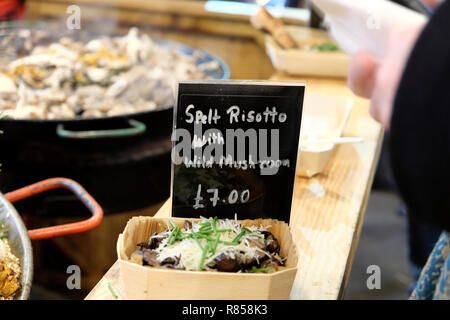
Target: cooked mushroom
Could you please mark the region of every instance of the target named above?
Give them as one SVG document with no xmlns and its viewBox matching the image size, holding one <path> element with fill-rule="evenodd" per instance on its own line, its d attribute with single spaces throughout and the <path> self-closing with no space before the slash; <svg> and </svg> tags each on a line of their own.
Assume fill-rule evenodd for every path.
<svg viewBox="0 0 450 320">
<path fill-rule="evenodd" d="M 215 264 L 217 268 L 219 271 L 228 272 L 235 272 L 239 270 L 240 268 L 240 264 L 236 256 L 230 254 L 224 253 L 222 253 L 215 258 Z"/>
<path fill-rule="evenodd" d="M 180 265 L 180 257 L 174 257 L 176 258 L 168 257 L 161 262 L 162 266 L 162 267 L 174 269 L 185 270 L 185 268 L 184 267 Z"/>
<path fill-rule="evenodd" d="M 162 267 L 167 268 L 181 270 L 185 270 L 185 268 L 179 265 L 169 264 L 165 264 L 163 265 L 162 266 Z"/>
<path fill-rule="evenodd" d="M 184 226 L 184 227 L 186 231 L 192 229 L 192 223 L 190 221 L 186 220 L 185 219 Z"/>
<path fill-rule="evenodd" d="M 161 234 L 159 234 L 155 232 L 149 240 L 149 249 L 156 249 L 164 238 L 165 238 L 165 235 Z"/>
<path fill-rule="evenodd" d="M 262 262 L 268 258 L 267 254 L 264 254 L 266 253 L 260 251 L 256 251 L 255 254 L 255 256 L 246 260 L 241 264 L 241 268 L 245 270 L 247 269 L 251 269 L 254 266 L 259 266 Z"/>
<path fill-rule="evenodd" d="M 276 270 L 280 265 L 279 261 L 271 258 L 272 259 L 268 259 L 261 263 L 261 268 L 274 268 Z"/>
<path fill-rule="evenodd" d="M 255 251 L 255 255 L 252 257 L 246 260 L 242 263 L 242 269 L 249 269 L 253 266 L 257 266 L 261 264 L 261 262 L 267 259 L 268 257 L 266 253 L 264 253 L 265 248 L 266 250 L 265 240 L 261 238 L 256 238 L 258 239 L 247 239 L 247 240 L 249 247 L 260 249 Z"/>
<path fill-rule="evenodd" d="M 268 231 L 264 231 L 262 232 L 264 235 L 266 248 L 272 253 L 279 253 L 280 251 L 280 246 L 278 240 L 274 237 L 272 233 Z"/>
<path fill-rule="evenodd" d="M 158 267 L 162 265 L 161 264 L 158 260 L 157 257 L 158 257 L 158 253 L 155 251 L 148 249 L 144 249 L 143 251 L 143 255 L 144 265 L 146 264 L 154 267 Z"/>
<path fill-rule="evenodd" d="M 174 265 L 178 263 L 179 261 L 179 259 L 177 259 L 170 257 L 168 257 L 161 261 L 162 266 L 163 265 Z"/>
<path fill-rule="evenodd" d="M 154 250 L 152 249 L 156 249 L 164 238 L 166 237 L 164 233 L 157 234 L 159 233 L 155 232 L 154 232 L 152 236 L 150 237 L 148 241 L 139 243 L 138 242 L 137 246 L 141 247 L 141 251 L 144 248 Z"/>
</svg>

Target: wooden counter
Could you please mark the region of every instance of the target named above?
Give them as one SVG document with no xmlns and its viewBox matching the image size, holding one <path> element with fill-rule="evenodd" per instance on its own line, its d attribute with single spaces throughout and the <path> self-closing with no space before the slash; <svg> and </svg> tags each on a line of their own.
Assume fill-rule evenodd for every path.
<svg viewBox="0 0 450 320">
<path fill-rule="evenodd" d="M 290 224 L 294 239 L 299 251 L 299 262 L 297 276 L 291 294 L 291 299 L 339 299 L 343 298 L 359 237 L 374 174 L 379 155 L 383 134 L 382 127 L 369 116 L 369 101 L 354 96 L 348 88 L 345 79 L 294 78 L 281 74 L 275 74 L 271 79 L 280 80 L 305 80 L 307 92 L 346 96 L 354 101 L 354 108 L 344 131 L 344 136 L 364 137 L 365 142 L 353 145 L 349 144 L 336 146 L 333 155 L 322 173 L 310 179 L 296 177 Z M 121 297 L 122 287 L 120 281 L 119 265 L 117 261 L 85 299 L 115 299 L 110 289 L 110 285 Z M 158 212 L 157 216 L 171 216 L 171 204 L 168 200 Z M 308 188 L 311 183 L 320 184 L 325 191 L 324 195 L 318 195 Z"/>
</svg>

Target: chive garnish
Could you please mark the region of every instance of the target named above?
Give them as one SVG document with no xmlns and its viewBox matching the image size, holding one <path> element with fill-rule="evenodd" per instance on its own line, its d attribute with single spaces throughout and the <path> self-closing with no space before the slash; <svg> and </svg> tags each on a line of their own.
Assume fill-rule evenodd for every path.
<svg viewBox="0 0 450 320">
<path fill-rule="evenodd" d="M 272 267 L 264 268 L 258 268 L 255 266 L 253 266 L 251 270 L 251 272 L 255 273 L 258 272 L 266 272 L 273 271 L 276 269 Z"/>
<path fill-rule="evenodd" d="M 174 236 L 175 229 L 172 229 L 172 230 L 168 239 L 167 242 L 168 243 L 170 244 L 171 242 L 172 237 Z"/>
<path fill-rule="evenodd" d="M 213 233 L 212 232 L 198 231 L 200 232 L 196 232 L 196 235 L 200 237 L 205 236 L 209 236 Z"/>
<path fill-rule="evenodd" d="M 208 240 L 208 251 L 212 253 L 213 247 L 213 241 L 216 239 L 211 239 L 213 240 Z"/>
<path fill-rule="evenodd" d="M 203 267 L 207 252 L 208 252 L 210 247 L 209 243 L 208 242 L 202 250 L 202 255 L 198 268 L 199 271 L 202 271 L 203 269 Z"/>
<path fill-rule="evenodd" d="M 231 229 L 216 229 L 216 230 L 218 233 L 223 232 L 229 232 L 233 230 Z"/>
<path fill-rule="evenodd" d="M 228 245 L 232 246 L 236 245 L 236 243 L 227 241 L 219 241 L 222 243 L 226 245 Z"/>
<path fill-rule="evenodd" d="M 199 247 L 203 250 L 203 248 L 200 243 L 198 239 L 196 234 L 192 231 L 192 230 L 191 228 L 191 233 L 194 239 L 197 243 Z"/>
<path fill-rule="evenodd" d="M 114 289 L 111 283 L 108 280 L 107 285 L 108 283 L 108 287 L 110 291 L 115 298 L 116 299 L 120 298 L 119 297 L 119 296 Z"/>
<path fill-rule="evenodd" d="M 185 240 L 183 239 L 191 238 L 192 236 L 192 234 L 183 234 L 180 236 L 177 235 L 177 240 Z"/>
<path fill-rule="evenodd" d="M 215 216 L 212 221 L 211 225 L 212 225 L 213 232 L 216 234 L 217 233 L 216 224 L 217 216 Z"/>
<path fill-rule="evenodd" d="M 169 220 L 169 223 L 172 225 L 173 229 L 172 228 L 171 233 L 167 241 L 167 243 L 172 244 L 171 239 L 175 236 L 176 239 L 177 232 L 176 232 L 179 227 L 171 220 Z"/>
<path fill-rule="evenodd" d="M 174 236 L 171 242 L 170 243 L 170 244 L 174 244 L 177 239 L 178 235 L 179 234 L 181 230 L 180 227 L 176 226 L 173 230 L 171 235 L 174 234 Z"/>
<path fill-rule="evenodd" d="M 244 227 L 240 233 L 235 237 L 231 243 L 233 244 L 231 245 L 235 245 L 238 244 L 239 240 L 244 236 L 246 232 L 250 232 L 252 231 Z"/>
<path fill-rule="evenodd" d="M 215 239 L 210 236 L 211 234 L 212 233 L 197 232 L 193 232 L 197 238 L 205 239 L 210 241 L 214 241 Z"/>
<path fill-rule="evenodd" d="M 169 222 L 172 226 L 174 229 L 178 226 L 171 220 L 169 220 Z"/>
<path fill-rule="evenodd" d="M 214 255 L 218 245 L 220 241 L 220 236 L 222 235 L 218 234 L 216 240 L 215 238 L 214 244 L 212 250 L 212 254 Z"/>
<path fill-rule="evenodd" d="M 199 228 L 197 232 L 203 232 L 210 233 L 212 232 L 212 228 L 208 227 L 203 227 Z"/>
</svg>

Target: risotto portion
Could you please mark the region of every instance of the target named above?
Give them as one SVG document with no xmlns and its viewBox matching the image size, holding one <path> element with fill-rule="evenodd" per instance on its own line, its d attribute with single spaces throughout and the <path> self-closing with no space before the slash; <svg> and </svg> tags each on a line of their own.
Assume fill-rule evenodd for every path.
<svg viewBox="0 0 450 320">
<path fill-rule="evenodd" d="M 274 272 L 284 265 L 285 259 L 280 256 L 280 244 L 273 234 L 266 228 L 262 226 L 243 227 L 238 221 L 226 219 L 222 220 L 216 218 L 204 218 L 199 222 L 185 221 L 184 228 L 180 228 L 171 221 L 165 230 L 159 233 L 154 233 L 147 241 L 137 244 L 138 249 L 131 255 L 131 261 L 138 264 L 151 267 L 158 267 L 192 271 L 250 272 Z"/>
</svg>

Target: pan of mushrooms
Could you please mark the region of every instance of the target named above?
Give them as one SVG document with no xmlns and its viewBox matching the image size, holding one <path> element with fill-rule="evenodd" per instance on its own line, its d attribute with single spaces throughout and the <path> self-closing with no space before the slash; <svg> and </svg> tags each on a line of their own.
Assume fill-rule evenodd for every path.
<svg viewBox="0 0 450 320">
<path fill-rule="evenodd" d="M 175 42 L 152 38 L 136 28 L 131 28 L 124 35 L 72 36 L 51 36 L 52 32 L 41 25 L 30 28 L 21 27 L 13 28 L 0 26 L 0 113 L 3 117 L 1 126 L 11 132 L 18 123 L 22 131 L 45 132 L 67 139 L 81 139 L 126 137 L 144 134 L 148 130 L 155 130 L 153 126 L 171 126 L 172 109 L 174 102 L 174 90 L 179 81 L 193 79 L 229 79 L 229 71 L 227 65 L 220 59 L 206 52 Z"/>
</svg>

